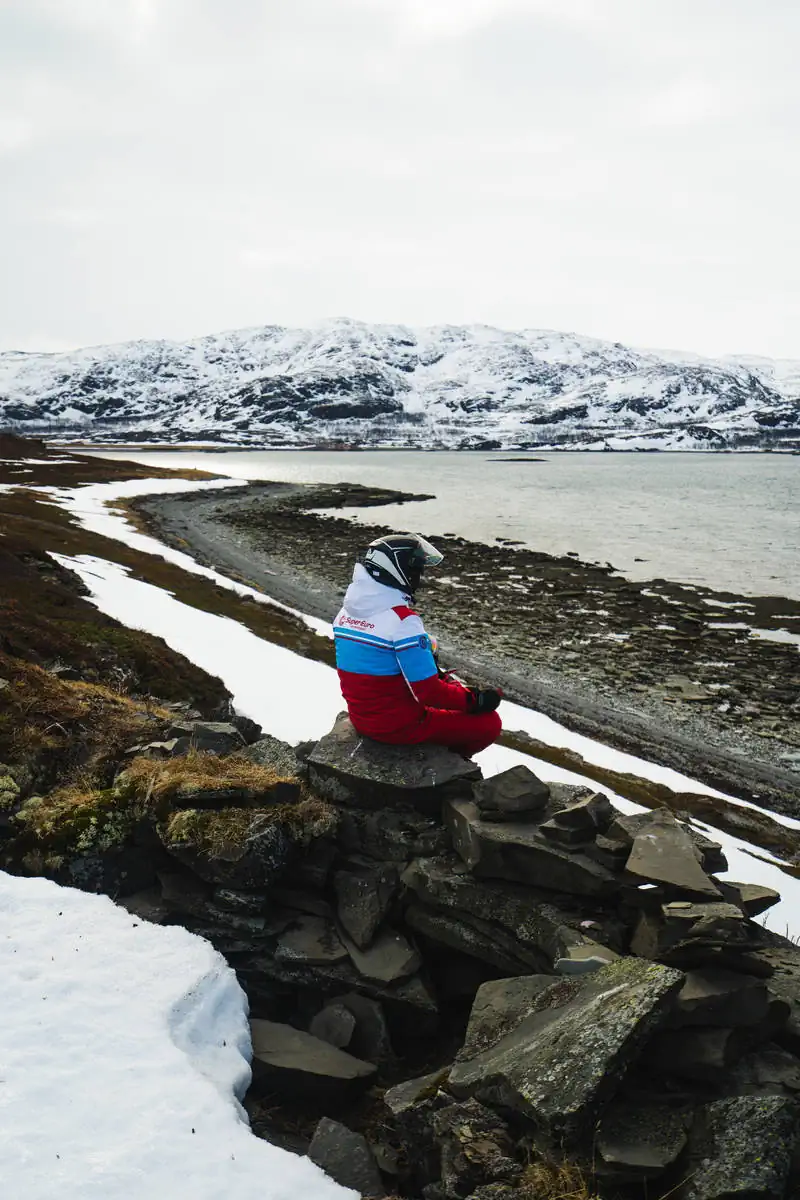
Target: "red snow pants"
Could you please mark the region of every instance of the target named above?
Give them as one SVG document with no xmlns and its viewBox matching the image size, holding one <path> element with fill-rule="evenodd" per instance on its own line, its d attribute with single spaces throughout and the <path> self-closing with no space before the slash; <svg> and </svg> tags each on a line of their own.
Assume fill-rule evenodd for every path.
<svg viewBox="0 0 800 1200">
<path fill-rule="evenodd" d="M 436 709 L 426 709 L 422 718 L 419 722 L 396 731 L 378 736 L 371 734 L 367 735 L 375 740 L 391 744 L 417 744 L 427 742 L 441 744 L 457 753 L 469 758 L 483 750 L 496 741 L 502 729 L 501 719 L 496 711 L 478 714 Z"/>
</svg>

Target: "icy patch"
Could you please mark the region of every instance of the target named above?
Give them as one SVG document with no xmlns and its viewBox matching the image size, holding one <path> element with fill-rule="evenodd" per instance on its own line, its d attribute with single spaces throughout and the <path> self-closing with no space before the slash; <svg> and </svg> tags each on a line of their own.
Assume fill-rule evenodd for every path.
<svg viewBox="0 0 800 1200">
<path fill-rule="evenodd" d="M 327 637 L 333 636 L 328 623 L 307 615 L 202 565 L 189 555 L 170 547 L 153 537 L 139 532 L 122 513 L 110 507 L 114 502 L 140 496 L 246 486 L 247 481 L 236 479 L 197 481 L 169 479 L 146 479 L 110 484 L 97 484 L 65 489 L 45 487 L 37 489 L 51 496 L 89 531 L 120 541 L 131 548 L 163 559 L 189 572 L 212 580 L 216 585 L 298 617 L 317 633 Z"/>
<path fill-rule="evenodd" d="M 212 675 L 220 677 L 232 694 L 236 711 L 259 722 L 270 734 L 292 744 L 327 733 L 343 704 L 337 673 L 328 666 L 300 656 L 283 647 L 261 639 L 243 625 L 231 619 L 185 605 L 163 589 L 131 578 L 126 567 L 87 555 L 72 557 L 53 554 L 54 560 L 77 573 L 89 589 L 97 608 L 128 626 L 163 638 L 169 646 Z"/>
<path fill-rule="evenodd" d="M 106 898 L 62 887 L 41 878 L 24 879 L 0 873 L 0 907 L 4 930 L 0 951 L 4 1006 L 0 1032 L 0 1158 L 5 1196 L 38 1200 L 174 1200 L 188 1196 L 198 1200 L 355 1200 L 355 1194 L 333 1183 L 307 1159 L 296 1157 L 252 1136 L 239 1102 L 250 1080 L 250 1046 L 245 997 L 232 970 L 208 942 L 177 926 L 158 927 L 133 917 Z"/>
</svg>

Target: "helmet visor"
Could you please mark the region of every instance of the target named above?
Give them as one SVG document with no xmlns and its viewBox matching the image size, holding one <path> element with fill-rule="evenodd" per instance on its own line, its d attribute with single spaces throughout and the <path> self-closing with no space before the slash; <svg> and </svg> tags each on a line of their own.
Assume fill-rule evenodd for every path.
<svg viewBox="0 0 800 1200">
<path fill-rule="evenodd" d="M 420 535 L 415 535 L 419 544 L 419 548 L 423 557 L 423 563 L 425 568 L 435 567 L 441 564 L 443 560 L 443 554 L 436 549 L 433 545 Z"/>
</svg>

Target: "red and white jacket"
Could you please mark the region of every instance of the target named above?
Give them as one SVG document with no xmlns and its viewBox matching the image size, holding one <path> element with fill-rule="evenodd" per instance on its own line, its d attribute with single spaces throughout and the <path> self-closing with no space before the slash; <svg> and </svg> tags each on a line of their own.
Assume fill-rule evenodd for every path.
<svg viewBox="0 0 800 1200">
<path fill-rule="evenodd" d="M 357 564 L 341 610 L 333 623 L 336 658 L 341 687 L 352 723 L 361 734 L 378 737 L 396 733 L 421 721 L 427 708 L 463 712 L 470 712 L 472 697 L 465 685 L 440 677 L 433 653 L 432 643 L 419 616 L 410 606 L 410 597 L 373 579 L 361 564 Z"/>
</svg>

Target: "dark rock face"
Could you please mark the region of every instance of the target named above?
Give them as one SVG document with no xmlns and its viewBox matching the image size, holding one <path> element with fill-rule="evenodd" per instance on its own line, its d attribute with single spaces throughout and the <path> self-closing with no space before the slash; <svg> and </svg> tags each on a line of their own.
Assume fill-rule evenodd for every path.
<svg viewBox="0 0 800 1200">
<path fill-rule="evenodd" d="M 513 1145 L 505 1123 L 492 1111 L 471 1098 L 463 1103 L 450 1105 L 437 1112 L 433 1119 L 433 1130 L 440 1147 L 441 1157 L 441 1191 L 446 1200 L 458 1200 L 473 1193 L 476 1187 L 483 1184 L 516 1180 L 521 1174 L 522 1168 L 513 1156 Z"/>
<path fill-rule="evenodd" d="M 351 1131 L 339 1123 L 324 1117 L 317 1126 L 308 1153 L 309 1158 L 324 1170 L 330 1177 L 343 1186 L 352 1189 L 364 1198 L 380 1198 L 386 1194 L 378 1168 L 371 1150 L 364 1136 Z"/>
<path fill-rule="evenodd" d="M 405 871 L 402 882 L 415 899 L 406 917 L 418 929 L 420 907 L 439 920 L 446 918 L 451 922 L 455 939 L 472 939 L 475 947 L 482 938 L 490 949 L 487 961 L 516 974 L 521 970 L 535 971 L 552 967 L 553 962 L 566 954 L 569 946 L 587 943 L 589 932 L 608 937 L 620 947 L 621 926 L 608 922 L 586 921 L 586 913 L 573 898 L 498 880 L 477 880 L 463 863 L 452 856 L 417 859 Z M 444 944 L 453 944 L 449 935 Z"/>
<path fill-rule="evenodd" d="M 712 1102 L 700 1112 L 691 1136 L 689 1173 L 685 1193 L 687 1200 L 781 1200 L 786 1194 L 796 1133 L 796 1125 L 800 1111 L 796 1102 L 785 1098 L 770 1096 L 746 1096 Z"/>
<path fill-rule="evenodd" d="M 393 746 L 380 743 L 357 734 L 345 714 L 338 718 L 333 730 L 320 741 L 307 758 L 309 781 L 318 794 L 336 803 L 374 809 L 386 807 L 411 808 L 433 816 L 439 816 L 443 796 L 470 794 L 472 782 L 480 779 L 479 767 L 442 747 L 433 745 Z"/>
<path fill-rule="evenodd" d="M 674 1164 L 686 1146 L 688 1129 L 691 1125 L 691 1112 L 677 1107 L 668 1105 L 616 1102 L 610 1105 L 600 1122 L 597 1137 L 597 1145 L 602 1173 L 616 1178 L 637 1180 L 657 1177 Z"/>
<path fill-rule="evenodd" d="M 553 1145 L 577 1141 L 588 1128 L 648 1039 L 666 1021 L 672 1003 L 684 980 L 677 971 L 629 958 L 615 963 L 582 980 L 558 982 L 538 997 L 537 1010 L 475 1059 L 455 1064 L 448 1085 L 457 1097 L 472 1096 L 508 1107 L 528 1117 Z"/>
<path fill-rule="evenodd" d="M 334 887 L 337 898 L 338 919 L 348 935 L 362 951 L 368 948 L 385 918 L 398 886 L 399 878 L 397 869 L 391 865 L 379 865 L 359 864 L 350 869 L 337 872 L 334 878 Z"/>
<path fill-rule="evenodd" d="M 719 898 L 719 889 L 705 873 L 697 860 L 691 838 L 670 813 L 657 811 L 634 838 L 631 853 L 626 866 L 629 874 L 645 882 L 665 884 L 687 894 L 702 897 Z"/>
<path fill-rule="evenodd" d="M 550 788 L 525 766 L 521 764 L 475 785 L 473 797 L 483 820 L 491 821 L 524 820 L 525 814 L 541 812 L 550 798 Z"/>
<path fill-rule="evenodd" d="M 245 739 L 237 727 L 231 723 L 195 721 L 175 722 L 166 733 L 167 739 L 176 739 L 178 754 L 190 749 L 224 755 L 231 753 L 245 746 Z"/>
<path fill-rule="evenodd" d="M 756 1026 L 766 1018 L 769 1005 L 769 993 L 764 980 L 714 968 L 689 971 L 678 995 L 671 1021 L 672 1026 L 716 1026 L 727 1027 Z"/>
<path fill-rule="evenodd" d="M 555 984 L 553 975 L 527 975 L 486 982 L 479 988 L 473 1004 L 463 1045 L 457 1057 L 457 1061 L 470 1061 L 501 1041 L 504 1036 L 515 1029 L 536 1010 L 540 995 Z"/>
<path fill-rule="evenodd" d="M 584 855 L 571 853 L 547 841 L 533 824 L 512 823 L 497 824 L 482 821 L 475 803 L 465 800 L 447 801 L 445 809 L 445 819 L 456 850 L 476 876 L 509 880 L 574 895 L 600 897 L 612 895 L 618 888 L 617 880 L 606 868 Z"/>
</svg>

